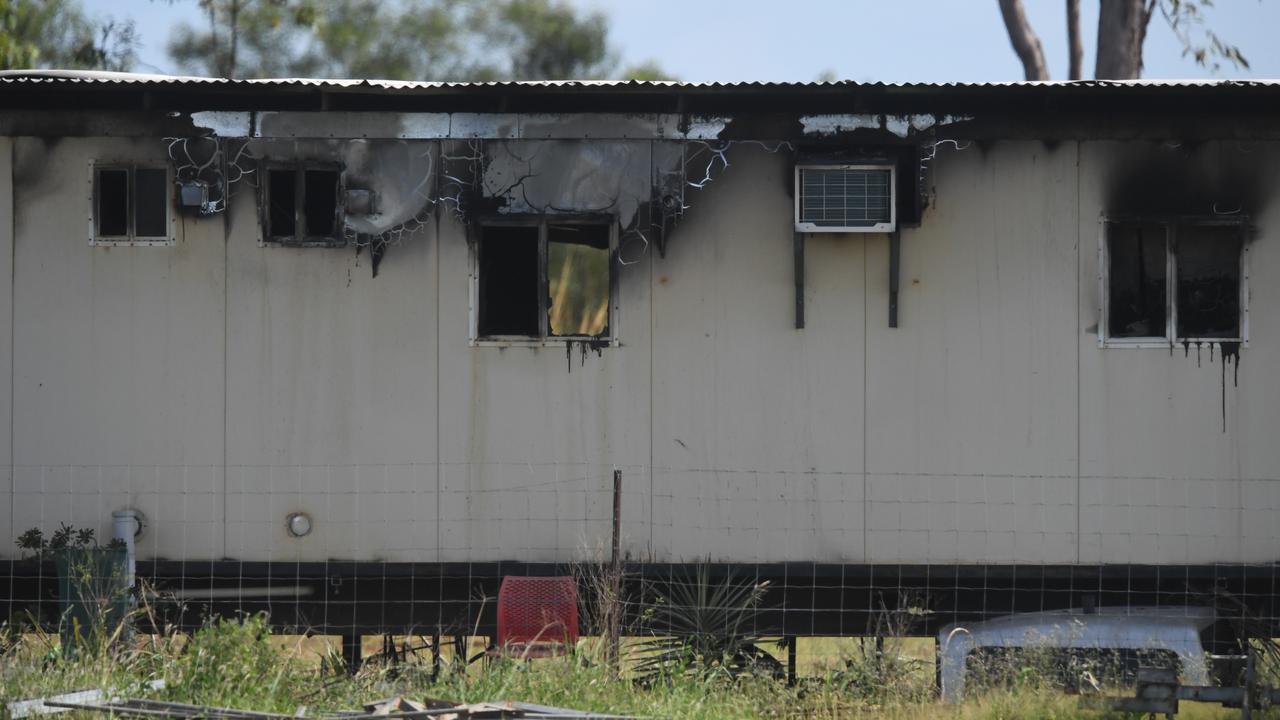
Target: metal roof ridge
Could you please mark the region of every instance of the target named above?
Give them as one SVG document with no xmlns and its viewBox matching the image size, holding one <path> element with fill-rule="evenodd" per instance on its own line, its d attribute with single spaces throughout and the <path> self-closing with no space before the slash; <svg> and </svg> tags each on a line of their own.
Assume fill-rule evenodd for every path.
<svg viewBox="0 0 1280 720">
<path fill-rule="evenodd" d="M 557 88 L 647 88 L 672 90 L 685 89 L 764 89 L 843 88 L 960 89 L 1004 88 L 1188 87 L 1278 86 L 1280 79 L 1260 78 L 1218 78 L 1098 80 L 896 82 L 840 80 L 832 81 L 758 81 L 582 80 L 520 80 L 474 81 L 313 78 L 230 78 L 89 70 L 45 69 L 0 70 L 0 82 L 80 82 L 128 85 L 163 84 L 201 84 L 255 87 L 305 86 L 353 89 L 364 87 L 385 89 L 480 88 Z"/>
</svg>

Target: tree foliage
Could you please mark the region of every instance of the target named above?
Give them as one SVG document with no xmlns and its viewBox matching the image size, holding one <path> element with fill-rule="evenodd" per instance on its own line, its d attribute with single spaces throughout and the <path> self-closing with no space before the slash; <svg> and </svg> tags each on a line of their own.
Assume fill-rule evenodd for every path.
<svg viewBox="0 0 1280 720">
<path fill-rule="evenodd" d="M 135 60 L 137 45 L 136 32 L 132 21 L 117 21 L 111 18 L 98 19 L 87 16 L 75 0 L 0 0 L 0 69 L 18 69 L 44 67 L 76 69 L 128 70 Z"/>
<path fill-rule="evenodd" d="M 169 54 L 184 71 L 226 77 L 271 77 L 294 76 L 420 80 L 587 79 L 608 77 L 618 72 L 617 55 L 608 42 L 608 18 L 597 12 L 581 14 L 563 0 L 402 0 L 387 2 L 370 0 L 199 0 L 208 27 L 178 25 L 169 42 Z M 627 74 L 651 80 L 666 75 L 653 62 L 625 70 Z"/>
<path fill-rule="evenodd" d="M 1140 77 L 1143 69 L 1143 48 L 1151 19 L 1158 14 L 1182 44 L 1184 57 L 1191 57 L 1199 65 L 1217 73 L 1225 62 L 1236 68 L 1249 69 L 1249 63 L 1239 48 L 1223 39 L 1206 23 L 1206 10 L 1215 6 L 1213 0 L 1099 0 L 1095 77 L 1099 79 L 1131 79 Z M 998 0 L 1003 20 L 1015 51 L 1024 68 L 1025 77 L 1030 80 L 1048 80 L 1049 75 L 1038 37 L 1027 20 L 1021 0 Z M 1070 79 L 1079 79 L 1082 54 L 1079 23 L 1079 0 L 1066 0 Z"/>
</svg>

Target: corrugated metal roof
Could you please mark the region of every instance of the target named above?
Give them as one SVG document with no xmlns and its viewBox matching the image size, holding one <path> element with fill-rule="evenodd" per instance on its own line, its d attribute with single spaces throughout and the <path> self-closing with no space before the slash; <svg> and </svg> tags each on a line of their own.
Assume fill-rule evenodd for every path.
<svg viewBox="0 0 1280 720">
<path fill-rule="evenodd" d="M 0 84 L 99 84 L 129 86 L 161 85 L 165 86 L 204 85 L 230 89 L 261 89 L 303 87 L 332 90 L 357 90 L 428 91 L 437 89 L 494 88 L 585 88 L 672 90 L 782 90 L 850 88 L 919 90 L 942 89 L 1052 88 L 1189 88 L 1202 87 L 1225 88 L 1267 88 L 1280 86 L 1280 79 L 1170 79 L 976 82 L 912 83 L 857 82 L 850 80 L 806 82 L 701 82 L 610 80 L 571 80 L 470 82 L 295 78 L 235 79 L 97 71 L 63 70 L 0 70 Z"/>
</svg>

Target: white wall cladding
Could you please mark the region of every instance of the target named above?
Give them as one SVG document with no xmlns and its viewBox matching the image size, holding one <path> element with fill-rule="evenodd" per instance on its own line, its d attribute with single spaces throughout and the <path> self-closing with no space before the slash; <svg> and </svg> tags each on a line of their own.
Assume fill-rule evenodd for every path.
<svg viewBox="0 0 1280 720">
<path fill-rule="evenodd" d="M 1184 563 L 1274 560 L 1280 544 L 1280 444 L 1275 441 L 1280 388 L 1267 371 L 1280 365 L 1280 263 L 1270 207 L 1259 201 L 1250 253 L 1250 343 L 1241 353 L 1238 388 L 1215 360 L 1171 350 L 1097 347 L 1099 216 L 1118 209 L 1109 177 L 1153 154 L 1174 152 L 1156 144 L 1007 142 L 939 151 L 923 226 L 902 231 L 900 328 L 887 328 L 889 242 L 885 235 L 812 236 L 807 243 L 806 329 L 795 330 L 788 158 L 751 145 L 735 147 L 729 169 L 696 195 L 664 258 L 651 252 L 620 271 L 618 346 L 582 356 L 575 347 L 474 347 L 469 341 L 469 258 L 465 229 L 446 211 L 389 249 L 376 277 L 355 249 L 261 247 L 253 193 L 242 188 L 225 215 L 180 222 L 175 247 L 90 247 L 87 242 L 88 170 L 92 158 L 165 160 L 160 140 L 0 138 L 0 236 L 0 379 L 0 481 L 0 539 L 67 521 L 109 534 L 111 510 L 133 505 L 148 516 L 141 557 L 265 560 L 562 560 L 603 553 L 610 532 L 612 468 L 624 472 L 624 548 L 638 559 L 919 563 Z M 1169 165 L 1186 173 L 1221 173 L 1243 161 L 1277 168 L 1277 148 L 1231 142 L 1177 151 Z M 288 537 L 283 519 L 292 511 L 311 514 L 315 531 L 305 539 Z M 1258 179 L 1264 201 L 1277 179 L 1269 168 Z M 645 143 L 626 151 L 641 166 Z"/>
</svg>

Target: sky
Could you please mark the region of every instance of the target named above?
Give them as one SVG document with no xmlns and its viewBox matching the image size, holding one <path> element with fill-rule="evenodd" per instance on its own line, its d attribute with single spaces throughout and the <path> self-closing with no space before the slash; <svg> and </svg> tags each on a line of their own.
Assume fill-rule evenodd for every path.
<svg viewBox="0 0 1280 720">
<path fill-rule="evenodd" d="M 1022 79 L 1022 71 L 1004 29 L 996 0 L 666 0 L 569 0 L 583 10 L 599 10 L 610 16 L 610 36 L 625 65 L 653 59 L 678 79 L 690 81 L 811 81 L 826 73 L 843 80 L 897 82 L 997 81 Z M 1161 17 L 1153 18 L 1144 54 L 1147 78 L 1251 77 L 1280 79 L 1280 46 L 1272 38 L 1280 26 L 1280 0 L 1218 0 L 1206 15 L 1217 34 L 1240 48 L 1252 66 L 1248 71 L 1225 66 L 1215 73 L 1182 56 L 1181 44 Z M 196 0 L 82 0 L 92 15 L 134 18 L 142 44 L 138 72 L 177 72 L 165 52 L 170 28 L 179 22 L 202 23 Z M 1030 21 L 1041 39 L 1053 79 L 1066 79 L 1067 65 L 1064 0 L 1024 0 Z M 1082 0 L 1086 77 L 1091 75 L 1098 0 Z"/>
</svg>

